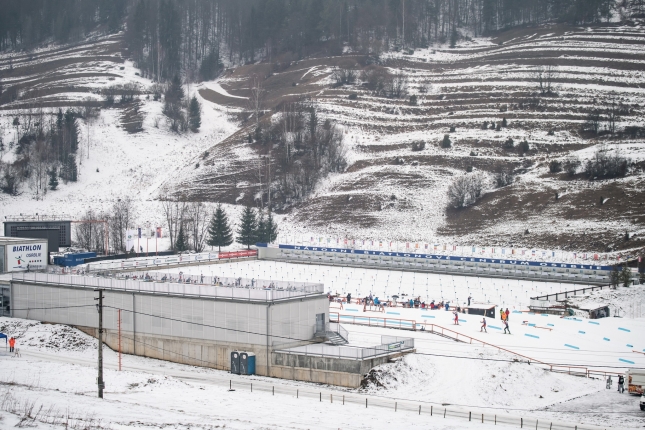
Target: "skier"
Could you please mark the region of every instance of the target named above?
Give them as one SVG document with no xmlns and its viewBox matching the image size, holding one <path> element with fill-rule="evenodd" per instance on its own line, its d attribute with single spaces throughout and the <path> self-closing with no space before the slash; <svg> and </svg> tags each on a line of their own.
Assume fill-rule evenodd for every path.
<svg viewBox="0 0 645 430">
<path fill-rule="evenodd" d="M 468 297 L 468 306 L 470 306 L 472 297 L 471 296 L 470 294 Z"/>
<path fill-rule="evenodd" d="M 506 321 L 508 321 L 510 312 L 508 308 L 507 307 L 505 313 L 506 317 Z"/>
<path fill-rule="evenodd" d="M 505 335 L 508 330 L 508 334 L 511 334 L 510 329 L 508 323 L 508 321 L 506 320 L 504 320 L 504 324 L 505 326 L 504 331 Z"/>
<path fill-rule="evenodd" d="M 623 393 L 624 393 L 624 379 L 623 375 L 620 375 L 618 379 L 618 392 Z"/>
<path fill-rule="evenodd" d="M 455 325 L 459 325 L 458 320 L 458 313 L 455 309 L 455 311 L 453 311 L 454 317 L 454 323 Z"/>
<path fill-rule="evenodd" d="M 350 304 L 351 304 L 351 293 L 348 293 L 347 296 L 347 303 Z"/>
<path fill-rule="evenodd" d="M 14 352 L 15 342 L 15 338 L 12 336 L 9 340 L 9 344 L 10 348 L 9 352 Z"/>
<path fill-rule="evenodd" d="M 483 328 L 483 331 L 487 333 L 486 326 L 487 325 L 485 317 L 484 317 L 482 321 L 481 320 L 482 325 L 480 329 L 480 333 L 482 330 Z"/>
</svg>

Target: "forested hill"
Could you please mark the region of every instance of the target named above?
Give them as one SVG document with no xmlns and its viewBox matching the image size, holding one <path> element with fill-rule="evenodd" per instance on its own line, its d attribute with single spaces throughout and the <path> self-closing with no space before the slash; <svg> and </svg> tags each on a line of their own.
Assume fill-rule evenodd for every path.
<svg viewBox="0 0 645 430">
<path fill-rule="evenodd" d="M 156 226 L 168 224 L 160 215 L 160 201 L 193 204 L 223 203 L 232 214 L 245 205 L 274 211 L 284 232 L 309 238 L 318 236 L 499 246 L 631 253 L 645 246 L 645 50 L 645 0 L 109 0 L 0 1 L 0 212 L 10 215 L 25 213 L 69 214 L 69 219 L 108 219 L 115 202 L 131 199 L 139 222 Z"/>
<path fill-rule="evenodd" d="M 616 0 L 294 0 L 56 0 L 33 0 L 29 1 L 1 0 L 0 5 L 0 50 L 29 50 L 50 42 L 64 44 L 126 29 L 126 42 L 132 57 L 144 74 L 157 79 L 168 79 L 180 71 L 197 80 L 199 71 L 204 79 L 212 78 L 217 66 L 219 52 L 229 64 L 242 64 L 287 53 L 300 58 L 313 55 L 339 55 L 345 45 L 363 53 L 377 53 L 402 47 L 423 47 L 433 43 L 456 42 L 463 38 L 490 34 L 501 29 L 552 22 L 564 22 L 575 24 L 606 22 L 617 15 Z M 629 4 L 642 14 L 645 4 L 644 0 L 624 0 L 625 5 Z"/>
</svg>

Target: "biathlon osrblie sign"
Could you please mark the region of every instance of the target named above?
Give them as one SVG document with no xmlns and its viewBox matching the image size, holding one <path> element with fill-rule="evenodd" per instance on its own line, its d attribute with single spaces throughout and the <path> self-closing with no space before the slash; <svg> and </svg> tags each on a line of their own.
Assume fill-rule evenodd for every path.
<svg viewBox="0 0 645 430">
<path fill-rule="evenodd" d="M 527 261 L 512 259 L 499 259 L 475 257 L 470 257 L 428 254 L 381 251 L 350 249 L 330 247 L 321 247 L 290 245 L 281 245 L 277 248 L 285 249 L 321 252 L 330 252 L 342 254 L 357 254 L 390 257 L 419 258 L 432 260 L 461 261 L 465 262 L 484 263 L 501 264 L 517 266 L 532 266 L 550 268 L 581 269 L 588 270 L 603 270 L 608 271 L 613 268 L 609 266 L 586 264 L 559 263 L 553 262 Z M 257 246 L 266 247 L 266 244 L 258 243 Z"/>
</svg>

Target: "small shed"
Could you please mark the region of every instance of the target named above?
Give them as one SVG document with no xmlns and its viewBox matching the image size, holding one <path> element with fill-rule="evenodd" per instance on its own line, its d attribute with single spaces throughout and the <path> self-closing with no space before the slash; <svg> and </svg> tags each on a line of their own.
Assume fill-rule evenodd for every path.
<svg viewBox="0 0 645 430">
<path fill-rule="evenodd" d="M 481 315 L 490 318 L 494 319 L 496 314 L 495 310 L 496 306 L 491 304 L 476 304 L 474 303 L 464 308 L 466 313 L 468 314 Z"/>
<path fill-rule="evenodd" d="M 575 306 L 580 311 L 588 312 L 590 319 L 595 319 L 609 317 L 610 313 L 609 305 L 607 303 L 599 302 L 588 301 L 580 303 Z"/>
<path fill-rule="evenodd" d="M 85 259 L 97 257 L 95 252 L 83 252 L 81 253 L 67 253 L 62 256 L 54 256 L 53 261 L 55 265 L 66 267 L 71 267 L 79 265 L 85 263 Z"/>
</svg>

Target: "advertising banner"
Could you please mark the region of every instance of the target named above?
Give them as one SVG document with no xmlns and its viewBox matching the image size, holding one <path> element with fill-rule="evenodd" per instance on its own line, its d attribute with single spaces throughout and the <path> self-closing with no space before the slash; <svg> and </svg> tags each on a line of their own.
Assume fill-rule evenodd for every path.
<svg viewBox="0 0 645 430">
<path fill-rule="evenodd" d="M 46 268 L 48 261 L 48 253 L 47 242 L 37 243 L 14 244 L 6 246 L 7 256 L 7 272 L 16 271 L 22 271 L 42 269 Z"/>
<path fill-rule="evenodd" d="M 254 250 L 247 250 L 245 251 L 241 251 L 223 252 L 218 254 L 218 258 L 221 259 L 235 258 L 244 257 L 256 256 L 258 251 Z"/>
</svg>

